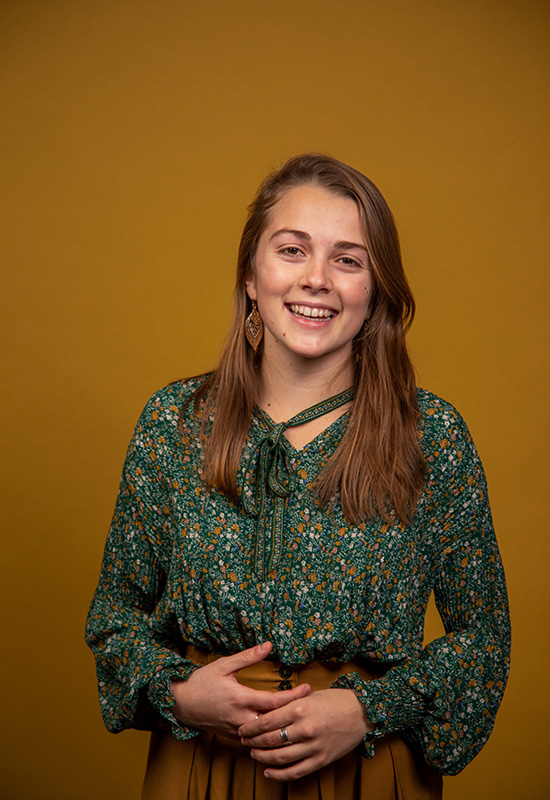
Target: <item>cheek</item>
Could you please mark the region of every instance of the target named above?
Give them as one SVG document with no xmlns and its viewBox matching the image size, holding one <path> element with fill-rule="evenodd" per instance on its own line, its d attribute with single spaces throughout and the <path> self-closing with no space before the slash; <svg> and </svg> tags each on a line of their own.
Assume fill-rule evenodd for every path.
<svg viewBox="0 0 550 800">
<path fill-rule="evenodd" d="M 264 269 L 261 274 L 258 272 L 255 283 L 257 292 L 259 299 L 263 298 L 267 301 L 280 298 L 284 295 L 288 288 L 288 280 L 286 280 L 286 276 L 279 271 L 274 270 Z"/>
<path fill-rule="evenodd" d="M 371 282 L 366 282 L 359 287 L 355 287 L 353 291 L 350 291 L 350 302 L 351 304 L 357 312 L 367 310 L 370 304 L 373 291 L 373 287 Z"/>
</svg>

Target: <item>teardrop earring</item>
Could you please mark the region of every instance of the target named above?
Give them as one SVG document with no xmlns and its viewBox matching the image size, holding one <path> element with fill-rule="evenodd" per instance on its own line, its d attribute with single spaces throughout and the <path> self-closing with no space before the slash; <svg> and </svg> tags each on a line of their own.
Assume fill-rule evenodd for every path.
<svg viewBox="0 0 550 800">
<path fill-rule="evenodd" d="M 252 348 L 256 351 L 263 336 L 264 327 L 262 319 L 257 308 L 256 302 L 252 300 L 252 309 L 245 321 L 245 334 L 248 341 Z"/>
</svg>

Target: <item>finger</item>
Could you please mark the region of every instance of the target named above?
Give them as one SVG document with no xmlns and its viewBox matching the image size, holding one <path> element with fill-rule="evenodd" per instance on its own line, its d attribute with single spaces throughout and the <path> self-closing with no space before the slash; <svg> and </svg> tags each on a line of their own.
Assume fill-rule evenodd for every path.
<svg viewBox="0 0 550 800">
<path fill-rule="evenodd" d="M 248 706 L 258 714 L 251 723 L 269 715 L 271 721 L 271 714 L 292 702 L 302 698 L 309 692 L 309 685 L 305 684 L 302 684 L 289 690 L 268 692 L 268 691 L 257 690 L 241 685 L 239 687 L 241 701 L 241 705 Z M 266 721 L 262 720 L 259 730 L 267 730 L 272 728 L 275 723 L 271 724 Z"/>
<path fill-rule="evenodd" d="M 310 757 L 307 757 L 287 767 L 282 767 L 278 768 L 271 766 L 264 770 L 264 777 L 271 779 L 277 782 L 292 781 L 301 778 L 314 772 L 322 766 L 321 763 Z"/>
<path fill-rule="evenodd" d="M 226 656 L 218 659 L 215 663 L 218 668 L 222 671 L 222 674 L 233 674 L 240 670 L 260 662 L 268 655 L 272 648 L 271 642 L 263 642 L 263 643 L 241 651 L 230 656 Z"/>
<path fill-rule="evenodd" d="M 252 750 L 250 754 L 258 763 L 267 767 L 274 767 L 283 768 L 312 756 L 312 752 L 311 747 L 304 743 L 297 743 L 297 744 L 284 747 L 269 749 L 256 748 Z"/>
<path fill-rule="evenodd" d="M 266 716 L 277 710 L 282 708 L 290 703 L 300 699 L 306 696 L 310 692 L 310 688 L 309 684 L 301 684 L 291 689 L 269 692 L 257 692 L 263 696 L 259 699 L 262 704 L 257 706 L 258 710 L 262 713 L 262 716 Z"/>
<path fill-rule="evenodd" d="M 304 697 L 311 691 L 309 684 L 301 684 L 292 689 L 278 692 L 265 692 L 255 691 L 256 697 L 254 701 L 254 707 L 261 712 L 260 716 L 241 725 L 238 731 L 239 735 L 248 738 L 268 731 L 277 729 L 286 724 L 290 724 L 292 720 L 284 710 L 287 705 Z"/>
<path fill-rule="evenodd" d="M 241 743 L 244 747 L 271 749 L 292 744 L 296 744 L 300 738 L 294 726 L 285 725 L 269 732 L 252 737 L 241 737 Z M 287 732 L 287 742 L 284 741 L 281 735 L 283 727 Z"/>
</svg>

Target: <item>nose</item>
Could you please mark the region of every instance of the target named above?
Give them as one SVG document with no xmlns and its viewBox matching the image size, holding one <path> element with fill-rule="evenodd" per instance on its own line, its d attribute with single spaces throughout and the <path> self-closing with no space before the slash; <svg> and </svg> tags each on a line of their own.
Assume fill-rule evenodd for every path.
<svg viewBox="0 0 550 800">
<path fill-rule="evenodd" d="M 315 293 L 326 291 L 330 291 L 331 287 L 331 281 L 329 267 L 328 263 L 320 256 L 311 256 L 304 266 L 299 282 L 300 288 L 307 289 Z"/>
</svg>

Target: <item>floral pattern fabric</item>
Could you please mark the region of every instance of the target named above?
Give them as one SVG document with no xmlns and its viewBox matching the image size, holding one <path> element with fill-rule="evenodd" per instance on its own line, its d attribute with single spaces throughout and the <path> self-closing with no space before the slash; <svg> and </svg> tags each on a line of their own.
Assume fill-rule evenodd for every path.
<svg viewBox="0 0 550 800">
<path fill-rule="evenodd" d="M 333 685 L 354 690 L 376 730 L 365 737 L 363 755 L 373 756 L 373 739 L 399 731 L 439 773 L 455 774 L 473 758 L 489 737 L 507 678 L 510 641 L 509 617 L 504 576 L 493 530 L 484 473 L 466 425 L 454 408 L 429 392 L 419 390 L 421 437 L 429 474 L 411 525 L 370 521 L 354 526 L 345 521 L 337 501 L 330 511 L 320 506 L 311 485 L 341 440 L 349 417 L 348 411 L 299 451 L 283 437 L 287 460 L 295 474 L 292 493 L 286 498 L 281 548 L 269 574 L 255 574 L 257 520 L 241 502 L 233 502 L 216 490 L 207 490 L 200 478 L 201 450 L 192 402 L 186 409 L 182 430 L 178 430 L 179 409 L 201 379 L 175 383 L 156 393 L 144 409 L 129 446 L 99 582 L 88 617 L 87 640 L 96 657 L 101 707 L 108 730 L 170 728 L 175 738 L 190 738 L 200 731 L 180 726 L 171 713 L 170 681 L 188 677 L 197 666 L 185 657 L 186 643 L 223 656 L 269 639 L 273 644 L 272 657 L 292 666 L 316 660 L 346 662 L 359 655 L 388 668 L 383 676 L 367 683 L 353 673 L 338 678 Z M 242 493 L 254 493 L 253 455 L 269 426 L 263 413 L 254 415 L 236 479 Z M 447 634 L 423 648 L 424 614 L 432 589 Z M 267 492 L 263 510 L 271 517 L 275 509 L 266 507 L 281 500 Z"/>
</svg>

